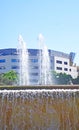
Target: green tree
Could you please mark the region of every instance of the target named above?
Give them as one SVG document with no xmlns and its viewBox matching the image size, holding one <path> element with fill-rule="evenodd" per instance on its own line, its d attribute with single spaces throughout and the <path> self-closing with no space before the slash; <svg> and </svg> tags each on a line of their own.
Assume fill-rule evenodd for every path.
<svg viewBox="0 0 79 130">
<path fill-rule="evenodd" d="M 3 85 L 3 74 L 0 74 L 0 85 Z"/>
<path fill-rule="evenodd" d="M 12 85 L 17 83 L 17 81 L 18 77 L 16 72 L 14 71 L 10 71 L 8 72 L 3 74 L 2 79 L 4 84 L 8 85 Z"/>
<path fill-rule="evenodd" d="M 77 78 L 73 79 L 73 82 L 72 80 L 73 84 L 79 84 L 79 76 Z"/>
<path fill-rule="evenodd" d="M 67 75 L 66 73 L 57 73 L 53 71 L 53 73 L 52 77 L 55 85 L 56 84 L 62 85 L 66 84 L 70 84 L 70 80 L 72 83 L 72 79 L 71 75 Z"/>
</svg>

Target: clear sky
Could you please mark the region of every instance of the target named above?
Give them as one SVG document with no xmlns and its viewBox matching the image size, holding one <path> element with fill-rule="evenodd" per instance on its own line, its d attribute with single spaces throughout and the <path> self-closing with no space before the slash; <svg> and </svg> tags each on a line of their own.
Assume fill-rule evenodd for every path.
<svg viewBox="0 0 79 130">
<path fill-rule="evenodd" d="M 0 0 L 0 48 L 13 48 L 17 47 L 18 43 L 18 37 L 20 33 L 27 44 L 27 47 L 30 48 L 38 48 L 38 43 L 37 38 L 40 32 L 43 36 L 44 36 L 46 45 L 49 49 L 70 53 L 71 51 L 76 53 L 75 63 L 76 62 L 79 66 L 79 0 Z"/>
</svg>

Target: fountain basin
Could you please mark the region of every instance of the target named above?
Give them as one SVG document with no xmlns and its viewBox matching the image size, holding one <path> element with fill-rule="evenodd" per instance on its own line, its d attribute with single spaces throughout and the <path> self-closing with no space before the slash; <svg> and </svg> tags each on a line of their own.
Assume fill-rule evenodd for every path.
<svg viewBox="0 0 79 130">
<path fill-rule="evenodd" d="M 57 85 L 59 86 L 30 86 L 10 87 L 8 86 L 6 90 L 6 87 L 1 87 L 0 90 L 0 129 L 2 130 L 4 129 L 9 130 L 66 130 L 70 129 L 75 130 L 79 129 L 79 87 L 78 85 L 76 85 L 70 86 L 72 85 L 65 86 L 61 86 Z M 15 89 L 16 87 L 16 91 Z"/>
<path fill-rule="evenodd" d="M 9 90 L 19 90 L 32 89 L 33 90 L 34 89 L 38 90 L 39 89 L 48 89 L 46 90 L 51 89 L 79 89 L 79 85 L 35 85 L 37 86 L 33 85 L 19 86 L 8 86 L 10 85 L 6 86 L 7 85 L 3 86 L 0 86 L 0 90 L 6 90 L 4 89 Z"/>
</svg>

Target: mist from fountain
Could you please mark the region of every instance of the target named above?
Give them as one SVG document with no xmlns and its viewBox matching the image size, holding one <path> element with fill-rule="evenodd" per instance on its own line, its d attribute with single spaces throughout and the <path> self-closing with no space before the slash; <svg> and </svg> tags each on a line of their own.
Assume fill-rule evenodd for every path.
<svg viewBox="0 0 79 130">
<path fill-rule="evenodd" d="M 39 44 L 39 48 L 40 52 L 39 50 L 39 55 L 40 59 L 39 57 L 40 61 L 40 84 L 45 85 L 51 85 L 52 83 L 51 69 L 50 61 L 49 52 L 47 46 L 45 45 L 44 38 L 42 34 L 39 34 L 38 39 Z"/>
<path fill-rule="evenodd" d="M 29 85 L 29 57 L 28 52 L 25 41 L 23 39 L 21 35 L 19 35 L 19 40 L 18 38 L 19 42 L 18 54 L 20 62 L 19 63 L 20 68 L 19 75 L 19 85 Z"/>
</svg>

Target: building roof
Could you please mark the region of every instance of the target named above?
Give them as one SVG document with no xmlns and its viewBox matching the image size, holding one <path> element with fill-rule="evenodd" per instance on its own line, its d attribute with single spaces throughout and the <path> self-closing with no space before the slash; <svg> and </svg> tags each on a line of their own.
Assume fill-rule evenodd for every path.
<svg viewBox="0 0 79 130">
<path fill-rule="evenodd" d="M 17 48 L 10 48 L 6 49 L 0 49 L 0 55 L 4 55 L 2 56 L 9 55 L 17 55 Z M 49 50 L 49 55 L 52 56 L 56 56 L 61 57 L 70 58 L 70 54 L 72 53 L 68 54 L 66 53 L 53 50 Z M 40 49 L 28 49 L 28 52 L 31 53 L 29 54 L 34 56 L 38 54 L 39 50 Z"/>
<path fill-rule="evenodd" d="M 17 53 L 17 49 L 13 48 L 10 48 L 6 49 L 0 49 L 0 55 L 4 55 L 2 56 L 9 55 L 16 55 Z"/>
</svg>

